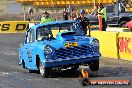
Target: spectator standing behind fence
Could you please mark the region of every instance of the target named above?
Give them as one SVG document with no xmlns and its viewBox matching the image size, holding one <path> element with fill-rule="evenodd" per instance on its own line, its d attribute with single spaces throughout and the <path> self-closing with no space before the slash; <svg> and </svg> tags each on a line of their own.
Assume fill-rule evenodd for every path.
<svg viewBox="0 0 132 88">
<path fill-rule="evenodd" d="M 73 8 L 70 12 L 70 20 L 75 20 L 77 18 L 77 14 L 75 10 Z"/>
<path fill-rule="evenodd" d="M 41 23 L 53 22 L 54 20 L 50 17 L 48 12 L 45 11 L 42 16 L 41 18 L 41 22 L 39 23 L 43 24 Z"/>
<path fill-rule="evenodd" d="M 98 16 L 98 12 L 99 8 L 98 10 L 98 5 L 95 5 L 94 10 L 92 14 L 94 14 L 95 18 L 96 17 Z"/>
<path fill-rule="evenodd" d="M 30 7 L 28 10 L 28 14 L 31 15 L 34 13 L 33 7 Z"/>
<path fill-rule="evenodd" d="M 84 14 L 85 16 L 85 12 L 82 8 L 80 11 L 79 17 L 77 18 L 76 19 L 77 22 L 79 22 L 83 29 L 85 35 L 86 33 L 87 35 L 87 29 L 91 30 L 90 29 L 90 24 L 88 18 L 85 17 Z"/>
<path fill-rule="evenodd" d="M 63 20 L 68 20 L 68 12 L 66 8 L 64 8 L 63 15 Z"/>
<path fill-rule="evenodd" d="M 107 22 L 105 21 L 107 21 L 106 14 L 106 9 L 101 2 L 98 6 L 98 15 L 101 15 L 102 17 L 102 31 L 106 31 L 107 26 Z"/>
</svg>

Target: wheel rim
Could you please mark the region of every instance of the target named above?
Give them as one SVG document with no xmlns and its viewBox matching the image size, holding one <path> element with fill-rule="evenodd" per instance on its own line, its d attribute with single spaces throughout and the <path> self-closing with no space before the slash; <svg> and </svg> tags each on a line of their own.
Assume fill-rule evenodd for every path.
<svg viewBox="0 0 132 88">
<path fill-rule="evenodd" d="M 43 77 L 45 73 L 45 71 L 44 66 L 40 66 L 40 73 Z"/>
</svg>

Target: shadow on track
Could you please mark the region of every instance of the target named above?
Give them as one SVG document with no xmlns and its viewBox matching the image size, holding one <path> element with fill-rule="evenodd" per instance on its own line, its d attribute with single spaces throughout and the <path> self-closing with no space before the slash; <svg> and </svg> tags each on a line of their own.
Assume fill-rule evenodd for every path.
<svg viewBox="0 0 132 88">
<path fill-rule="evenodd" d="M 55 72 L 51 74 L 50 78 L 78 78 L 80 76 L 81 72 L 81 68 L 80 68 L 76 71 L 74 71 L 70 69 L 58 72 Z M 106 77 L 103 75 L 98 73 L 97 71 L 95 72 L 90 71 L 89 69 L 85 69 L 87 72 L 88 70 L 89 76 L 90 78 L 97 77 Z"/>
</svg>

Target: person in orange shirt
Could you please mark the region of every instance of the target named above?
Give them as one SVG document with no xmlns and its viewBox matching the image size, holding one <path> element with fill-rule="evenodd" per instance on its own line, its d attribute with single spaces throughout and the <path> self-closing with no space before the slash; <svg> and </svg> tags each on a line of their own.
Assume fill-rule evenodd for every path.
<svg viewBox="0 0 132 88">
<path fill-rule="evenodd" d="M 106 9 L 101 2 L 98 6 L 99 10 L 98 8 L 98 15 L 101 15 L 102 17 L 102 31 L 106 31 L 107 25 L 106 10 Z"/>
</svg>

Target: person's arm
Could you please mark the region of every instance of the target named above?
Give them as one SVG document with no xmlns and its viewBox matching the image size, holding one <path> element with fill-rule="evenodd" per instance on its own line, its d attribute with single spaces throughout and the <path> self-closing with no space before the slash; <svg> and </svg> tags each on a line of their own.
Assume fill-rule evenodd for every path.
<svg viewBox="0 0 132 88">
<path fill-rule="evenodd" d="M 90 23 L 88 18 L 86 18 L 87 22 L 87 28 L 90 28 Z"/>
<path fill-rule="evenodd" d="M 87 24 L 88 36 L 91 37 L 90 23 L 88 18 L 87 20 Z"/>
<path fill-rule="evenodd" d="M 100 15 L 105 15 L 102 13 L 97 13 Z"/>
<path fill-rule="evenodd" d="M 66 14 L 66 12 L 63 12 L 64 17 Z"/>
<path fill-rule="evenodd" d="M 79 22 L 79 18 L 75 18 L 75 21 Z"/>
<path fill-rule="evenodd" d="M 41 17 L 41 20 L 40 22 L 42 25 L 43 21 L 43 17 Z"/>
<path fill-rule="evenodd" d="M 100 10 L 98 14 L 100 15 L 104 15 L 104 12 L 106 12 L 106 9 L 104 8 L 102 8 L 101 11 Z"/>
<path fill-rule="evenodd" d="M 90 29 L 90 25 L 88 25 L 87 28 Z"/>
</svg>

